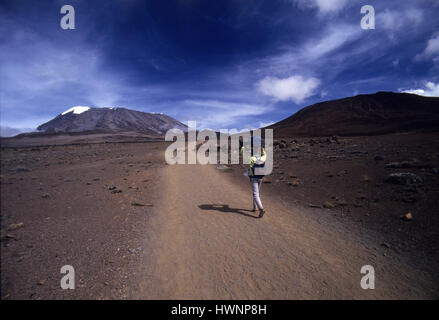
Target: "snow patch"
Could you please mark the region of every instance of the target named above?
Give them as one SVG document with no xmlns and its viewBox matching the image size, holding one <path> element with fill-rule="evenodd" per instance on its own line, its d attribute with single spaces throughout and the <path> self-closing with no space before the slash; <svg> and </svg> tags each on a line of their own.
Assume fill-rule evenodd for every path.
<svg viewBox="0 0 439 320">
<path fill-rule="evenodd" d="M 90 108 L 91 107 L 83 106 L 75 106 L 63 112 L 61 115 L 64 115 L 73 111 L 74 114 L 80 114 L 89 110 Z"/>
</svg>

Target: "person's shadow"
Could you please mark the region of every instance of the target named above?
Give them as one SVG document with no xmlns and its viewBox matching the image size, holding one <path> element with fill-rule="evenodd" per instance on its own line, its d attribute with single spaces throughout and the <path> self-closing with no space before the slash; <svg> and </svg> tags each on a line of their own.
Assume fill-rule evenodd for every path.
<svg viewBox="0 0 439 320">
<path fill-rule="evenodd" d="M 244 212 L 244 211 L 251 212 L 253 212 L 251 210 L 234 208 L 230 208 L 229 205 L 225 204 L 203 204 L 198 206 L 200 209 L 205 210 L 213 210 L 223 212 L 228 212 L 240 214 L 249 217 L 257 219 L 260 216 L 255 216 Z"/>
</svg>

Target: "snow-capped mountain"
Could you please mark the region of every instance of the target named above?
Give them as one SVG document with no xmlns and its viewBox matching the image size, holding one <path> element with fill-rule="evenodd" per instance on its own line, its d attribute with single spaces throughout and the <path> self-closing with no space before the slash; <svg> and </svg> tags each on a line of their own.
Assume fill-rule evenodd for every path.
<svg viewBox="0 0 439 320">
<path fill-rule="evenodd" d="M 77 106 L 71 108 L 60 114 L 53 119 L 41 125 L 37 128 L 40 132 L 49 133 L 105 132 L 138 132 L 155 135 L 164 135 L 168 129 L 176 128 L 187 131 L 187 126 L 180 122 L 164 114 L 141 112 L 120 107 L 108 108 L 93 108 L 85 106 Z"/>
</svg>

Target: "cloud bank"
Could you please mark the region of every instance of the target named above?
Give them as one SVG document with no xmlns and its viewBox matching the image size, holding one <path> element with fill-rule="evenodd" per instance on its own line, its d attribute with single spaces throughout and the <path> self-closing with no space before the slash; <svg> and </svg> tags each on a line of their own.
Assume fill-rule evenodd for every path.
<svg viewBox="0 0 439 320">
<path fill-rule="evenodd" d="M 413 89 L 404 90 L 400 90 L 400 92 L 409 93 L 415 94 L 423 96 L 430 96 L 439 97 L 439 83 L 436 84 L 432 82 L 427 82 L 423 88 Z"/>
<path fill-rule="evenodd" d="M 272 97 L 276 101 L 293 101 L 296 103 L 301 103 L 307 98 L 315 94 L 315 90 L 319 85 L 321 81 L 316 78 L 311 77 L 307 78 L 300 76 L 292 76 L 287 78 L 281 79 L 274 77 L 266 77 L 257 83 L 257 89 L 263 94 Z"/>
<path fill-rule="evenodd" d="M 292 0 L 302 9 L 316 9 L 320 12 L 318 13 L 323 14 L 323 15 L 340 11 L 345 8 L 345 7 L 348 3 L 348 0 Z"/>
</svg>

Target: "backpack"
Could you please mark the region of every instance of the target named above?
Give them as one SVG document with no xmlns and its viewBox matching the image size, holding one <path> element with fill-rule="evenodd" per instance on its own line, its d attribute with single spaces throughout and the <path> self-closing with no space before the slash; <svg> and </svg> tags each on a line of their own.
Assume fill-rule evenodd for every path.
<svg viewBox="0 0 439 320">
<path fill-rule="evenodd" d="M 265 161 L 262 161 L 260 157 L 259 156 L 259 160 L 258 157 L 254 164 L 253 169 L 253 174 L 256 176 L 264 176 L 265 174 Z"/>
</svg>

